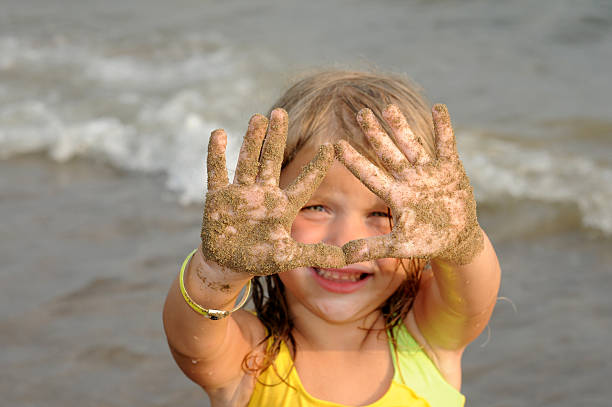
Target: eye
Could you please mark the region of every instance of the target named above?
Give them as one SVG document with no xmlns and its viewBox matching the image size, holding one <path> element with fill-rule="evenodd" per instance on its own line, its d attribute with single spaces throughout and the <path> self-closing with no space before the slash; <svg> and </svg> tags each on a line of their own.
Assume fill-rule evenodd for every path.
<svg viewBox="0 0 612 407">
<path fill-rule="evenodd" d="M 304 219 L 315 221 L 319 221 L 324 220 L 329 218 L 331 212 L 330 212 L 329 208 L 324 205 L 307 205 L 300 210 L 300 217 Z"/>
<path fill-rule="evenodd" d="M 378 212 L 373 212 L 372 211 L 371 216 L 378 217 L 390 218 L 392 217 L 390 213 L 388 212 L 384 212 L 376 211 Z"/>
<path fill-rule="evenodd" d="M 309 211 L 324 212 L 325 210 L 324 206 L 320 205 L 312 205 L 310 206 L 306 206 L 301 209 L 303 211 Z"/>
<path fill-rule="evenodd" d="M 382 234 L 389 233 L 393 227 L 393 223 L 392 216 L 389 210 L 385 211 L 373 211 L 369 213 L 369 224 L 377 233 Z"/>
</svg>

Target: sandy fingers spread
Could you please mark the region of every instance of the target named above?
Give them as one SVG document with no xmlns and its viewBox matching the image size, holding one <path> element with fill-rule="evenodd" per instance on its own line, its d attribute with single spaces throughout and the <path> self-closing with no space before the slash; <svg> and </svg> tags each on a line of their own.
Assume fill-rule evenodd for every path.
<svg viewBox="0 0 612 407">
<path fill-rule="evenodd" d="M 302 266 L 329 267 L 342 267 L 345 263 L 342 248 L 323 244 L 309 245 L 298 243 L 291 238 L 290 231 L 295 216 L 316 189 L 324 177 L 333 159 L 333 146 L 323 145 L 317 154 L 293 183 L 284 190 L 279 188 L 278 181 L 287 129 L 287 114 L 281 109 L 275 109 L 271 115 L 268 131 L 264 138 L 266 122 L 262 116 L 254 116 L 251 120 L 240 155 L 234 183 L 222 185 L 217 182 L 212 189 L 210 183 L 205 204 L 201 234 L 203 255 L 206 259 L 231 270 L 256 275 L 269 275 Z M 209 149 L 209 163 L 213 154 L 223 154 L 222 139 L 211 138 L 211 143 L 218 143 Z M 212 157 L 212 163 L 222 162 L 218 158 Z M 214 168 L 215 172 L 222 169 Z"/>
<path fill-rule="evenodd" d="M 437 156 L 435 160 L 425 158 L 425 151 L 415 142 L 416 138 L 405 125 L 405 120 L 395 106 L 390 106 L 383 113 L 394 133 L 395 144 L 384 132 L 372 113 L 367 110 L 360 112 L 357 118 L 384 166 L 384 174 L 371 163 L 363 158 L 347 142 L 340 142 L 336 147 L 337 156 L 352 173 L 390 206 L 393 216 L 393 229 L 389 235 L 381 236 L 349 242 L 343 248 L 348 263 L 386 257 L 410 258 L 415 257 L 426 258 L 439 257 L 458 265 L 469 263 L 483 249 L 483 238 L 476 216 L 476 206 L 471 185 L 458 156 L 449 116 L 444 105 L 436 105 L 433 110 L 434 126 L 436 133 Z"/>
</svg>

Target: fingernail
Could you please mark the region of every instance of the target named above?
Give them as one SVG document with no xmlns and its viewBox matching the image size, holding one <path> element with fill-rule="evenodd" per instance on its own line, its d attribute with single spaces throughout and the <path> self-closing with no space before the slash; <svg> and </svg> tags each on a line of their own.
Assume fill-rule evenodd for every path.
<svg viewBox="0 0 612 407">
<path fill-rule="evenodd" d="M 251 117 L 251 118 L 249 122 L 249 126 L 251 129 L 265 124 L 266 126 L 268 123 L 268 119 L 264 116 L 260 114 L 256 114 Z"/>
<path fill-rule="evenodd" d="M 391 114 L 396 114 L 400 112 L 399 108 L 396 105 L 392 104 L 388 104 L 384 110 L 386 112 L 393 113 Z"/>
<path fill-rule="evenodd" d="M 371 118 L 373 114 L 371 110 L 368 108 L 362 108 L 357 114 L 357 119 L 360 120 L 360 119 L 363 120 L 369 118 Z"/>
<path fill-rule="evenodd" d="M 287 112 L 282 108 L 276 108 L 272 110 L 271 114 L 271 118 L 273 118 L 277 120 L 280 120 L 287 116 Z"/>
<path fill-rule="evenodd" d="M 436 104 L 433 106 L 433 110 L 436 112 L 441 114 L 448 113 L 448 110 L 445 104 Z"/>
</svg>

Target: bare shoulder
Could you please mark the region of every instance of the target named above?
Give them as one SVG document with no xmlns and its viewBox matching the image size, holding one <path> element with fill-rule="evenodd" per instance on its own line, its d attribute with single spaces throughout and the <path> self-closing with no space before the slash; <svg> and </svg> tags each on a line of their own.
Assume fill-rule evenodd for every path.
<svg viewBox="0 0 612 407">
<path fill-rule="evenodd" d="M 266 336 L 266 329 L 255 313 L 247 310 L 237 310 L 232 316 L 244 337 L 251 345 L 251 350 L 261 346 Z"/>
</svg>

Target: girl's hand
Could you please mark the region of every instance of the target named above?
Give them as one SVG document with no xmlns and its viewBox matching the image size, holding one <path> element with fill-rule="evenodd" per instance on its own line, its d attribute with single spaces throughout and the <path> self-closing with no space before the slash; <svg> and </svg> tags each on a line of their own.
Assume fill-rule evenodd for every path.
<svg viewBox="0 0 612 407">
<path fill-rule="evenodd" d="M 345 263 L 341 247 L 322 244 L 304 244 L 294 241 L 290 235 L 291 226 L 296 215 L 322 181 L 334 158 L 332 145 L 322 145 L 318 153 L 304 169 L 295 181 L 284 190 L 279 188 L 279 180 L 288 127 L 287 113 L 281 109 L 276 109 L 271 112 L 270 125 L 267 134 L 268 121 L 264 116 L 254 115 L 251 119 L 239 156 L 234 181 L 229 184 L 225 161 L 226 133 L 222 129 L 212 132 L 208 150 L 208 191 L 206 198 L 201 235 L 204 258 L 230 270 L 258 275 L 270 275 L 302 266 L 329 267 L 342 267 Z"/>
<path fill-rule="evenodd" d="M 405 118 L 396 106 L 390 104 L 383 113 L 383 117 L 392 129 L 395 143 L 388 137 L 370 109 L 362 109 L 356 117 L 384 167 L 379 168 L 361 155 L 345 141 L 340 141 L 336 146 L 336 152 L 340 161 L 373 192 L 386 202 L 392 211 L 394 225 L 390 234 L 351 241 L 343 246 L 347 264 L 381 258 L 439 258 L 455 264 L 468 264 L 483 248 L 483 238 L 476 216 L 476 206 L 471 186 L 459 159 L 449 115 L 445 105 L 437 104 L 432 110 L 436 140 L 437 159 L 432 159 L 409 128 Z"/>
</svg>

